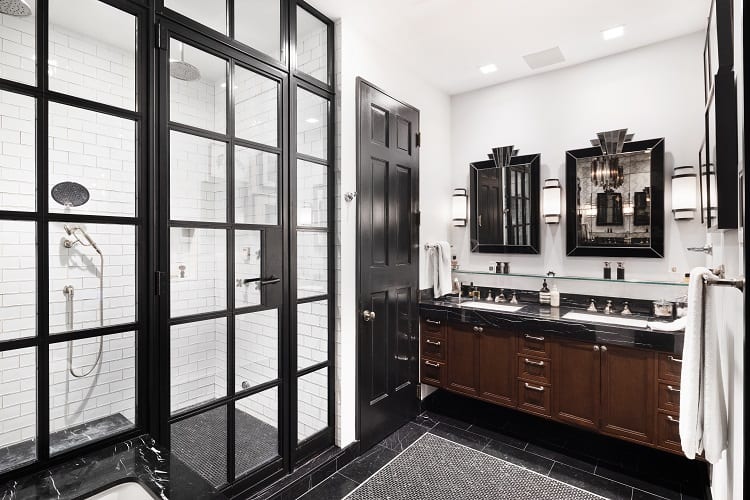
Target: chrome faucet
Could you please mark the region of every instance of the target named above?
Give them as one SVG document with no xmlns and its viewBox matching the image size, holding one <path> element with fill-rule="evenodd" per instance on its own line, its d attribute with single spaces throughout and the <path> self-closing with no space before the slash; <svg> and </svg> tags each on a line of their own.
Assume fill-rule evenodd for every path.
<svg viewBox="0 0 750 500">
<path fill-rule="evenodd" d="M 606 307 L 604 309 L 604 314 L 608 314 L 606 315 L 612 314 L 613 311 L 612 306 L 612 301 L 608 299 Z"/>
<path fill-rule="evenodd" d="M 598 312 L 596 305 L 595 299 L 593 297 L 589 306 L 587 309 L 587 311 L 592 312 Z"/>
</svg>

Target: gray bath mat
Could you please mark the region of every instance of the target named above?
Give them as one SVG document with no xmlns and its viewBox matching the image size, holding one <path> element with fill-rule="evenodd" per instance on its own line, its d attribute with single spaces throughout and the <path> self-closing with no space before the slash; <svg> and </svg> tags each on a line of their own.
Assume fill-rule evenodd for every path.
<svg viewBox="0 0 750 500">
<path fill-rule="evenodd" d="M 502 460 L 431 434 L 427 433 L 347 496 L 347 500 L 495 500 L 601 500 L 602 497 L 566 484 Z"/>
</svg>

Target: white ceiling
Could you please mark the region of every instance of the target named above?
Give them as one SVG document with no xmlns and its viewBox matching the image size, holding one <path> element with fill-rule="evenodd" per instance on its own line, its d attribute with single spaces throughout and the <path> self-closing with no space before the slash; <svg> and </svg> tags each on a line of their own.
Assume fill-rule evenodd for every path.
<svg viewBox="0 0 750 500">
<path fill-rule="evenodd" d="M 315 7 L 332 19 L 342 18 L 375 43 L 412 67 L 423 79 L 450 94 L 455 94 L 587 61 L 698 31 L 704 30 L 711 0 L 307 0 Z M 523 59 L 524 55 L 550 49 L 558 45 L 567 61 L 532 71 Z M 601 31 L 618 25 L 625 25 L 625 36 L 604 42 Z M 477 68 L 488 63 L 497 64 L 498 72 L 487 75 L 481 74 Z"/>
</svg>

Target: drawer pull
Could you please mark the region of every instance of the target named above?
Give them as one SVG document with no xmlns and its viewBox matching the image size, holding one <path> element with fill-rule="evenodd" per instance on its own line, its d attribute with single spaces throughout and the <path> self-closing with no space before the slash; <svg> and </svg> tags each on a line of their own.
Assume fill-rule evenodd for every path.
<svg viewBox="0 0 750 500">
<path fill-rule="evenodd" d="M 426 339 L 425 342 L 432 345 L 439 346 L 441 345 L 441 342 L 439 341 L 435 341 L 430 339 Z"/>
<path fill-rule="evenodd" d="M 424 360 L 425 364 L 432 367 L 436 367 L 439 368 L 441 364 L 427 360 Z"/>
<path fill-rule="evenodd" d="M 528 383 L 525 383 L 525 388 L 536 391 L 541 392 L 545 391 L 544 390 L 544 387 L 538 386 L 534 386 Z"/>
<path fill-rule="evenodd" d="M 546 339 L 543 337 L 533 336 L 528 334 L 524 334 L 525 338 L 528 339 L 538 341 L 543 341 Z"/>
<path fill-rule="evenodd" d="M 667 388 L 668 391 L 673 392 L 680 393 L 680 389 L 674 387 L 670 385 L 668 385 Z"/>
<path fill-rule="evenodd" d="M 668 421 L 679 424 L 679 420 L 675 418 L 670 415 L 667 415 L 667 417 Z"/>
<path fill-rule="evenodd" d="M 441 323 L 441 322 L 436 320 L 426 319 L 425 321 L 428 323 L 436 325 L 440 325 Z"/>
<path fill-rule="evenodd" d="M 530 365 L 539 366 L 541 367 L 545 365 L 544 361 L 534 361 L 530 360 L 527 358 L 524 359 L 525 363 Z"/>
<path fill-rule="evenodd" d="M 474 325 L 473 330 L 474 332 L 478 333 L 482 333 L 483 331 L 483 327 L 475 326 Z"/>
<path fill-rule="evenodd" d="M 668 358 L 670 361 L 682 364 L 682 359 L 676 358 L 670 355 Z"/>
</svg>

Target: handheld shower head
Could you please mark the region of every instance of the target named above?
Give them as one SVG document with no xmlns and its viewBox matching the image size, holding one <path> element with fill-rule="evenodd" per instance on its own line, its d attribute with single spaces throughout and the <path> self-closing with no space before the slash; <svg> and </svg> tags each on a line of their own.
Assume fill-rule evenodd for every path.
<svg viewBox="0 0 750 500">
<path fill-rule="evenodd" d="M 86 231 L 82 227 L 78 226 L 71 226 L 67 225 L 64 225 L 64 229 L 68 235 L 76 239 L 70 246 L 72 247 L 74 244 L 79 243 L 85 246 L 91 246 L 99 255 L 103 255 L 96 243 Z M 82 242 L 78 235 L 79 231 L 81 233 L 88 243 L 88 244 Z"/>
</svg>

